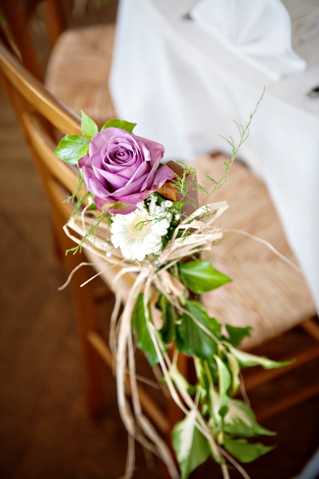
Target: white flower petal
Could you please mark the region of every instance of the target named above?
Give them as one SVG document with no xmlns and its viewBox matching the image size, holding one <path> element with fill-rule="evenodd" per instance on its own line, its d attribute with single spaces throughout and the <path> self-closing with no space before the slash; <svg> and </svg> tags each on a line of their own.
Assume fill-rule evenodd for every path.
<svg viewBox="0 0 319 479">
<path fill-rule="evenodd" d="M 136 209 L 131 213 L 127 215 L 114 215 L 112 220 L 111 229 L 111 239 L 114 246 L 120 248 L 124 258 L 131 260 L 143 261 L 146 256 L 153 254 L 159 254 L 162 247 L 162 238 L 166 235 L 172 219 L 172 214 L 165 210 L 165 202 L 160 206 L 156 204 L 156 195 L 152 195 L 150 201 L 148 210 L 144 203 L 139 203 Z"/>
</svg>

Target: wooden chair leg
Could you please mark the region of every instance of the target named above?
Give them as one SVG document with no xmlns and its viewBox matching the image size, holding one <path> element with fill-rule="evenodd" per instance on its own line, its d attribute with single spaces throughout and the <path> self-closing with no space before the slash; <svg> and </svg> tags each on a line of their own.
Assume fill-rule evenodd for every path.
<svg viewBox="0 0 319 479">
<path fill-rule="evenodd" d="M 245 385 L 247 392 L 250 392 L 259 386 L 263 385 L 268 382 L 274 379 L 281 377 L 294 370 L 309 362 L 319 358 L 319 346 L 314 346 L 316 347 L 309 348 L 296 356 L 291 364 L 283 368 L 267 370 L 261 370 L 245 379 Z"/>
<path fill-rule="evenodd" d="M 92 417 L 98 417 L 102 415 L 105 410 L 104 380 L 105 376 L 105 366 L 103 362 L 95 349 L 89 341 L 89 334 L 93 332 L 98 332 L 97 323 L 97 310 L 94 301 L 94 295 L 90 284 L 80 289 L 80 285 L 89 278 L 83 266 L 74 276 L 70 285 L 75 312 L 75 316 L 78 328 L 87 375 L 87 403 L 89 411 Z M 79 260 L 69 255 L 64 259 L 69 273 L 79 262 Z M 86 260 L 83 255 L 82 260 Z"/>
<path fill-rule="evenodd" d="M 301 324 L 302 326 L 308 334 L 318 341 L 319 341 L 319 326 L 318 322 L 314 319 L 310 319 L 306 321 L 305 321 Z"/>
<path fill-rule="evenodd" d="M 60 263 L 64 264 L 64 260 L 65 252 L 62 250 L 57 233 L 56 228 L 52 222 L 51 226 L 53 247 L 53 251 L 56 257 Z"/>
<path fill-rule="evenodd" d="M 257 411 L 256 414 L 258 420 L 263 421 L 272 417 L 276 415 L 284 412 L 290 408 L 308 400 L 318 395 L 319 395 L 319 384 L 315 384 L 305 388 L 295 393 L 283 398 L 282 400 L 276 402 L 270 407 L 261 411 Z"/>
<path fill-rule="evenodd" d="M 143 409 L 155 425 L 163 434 L 167 434 L 170 430 L 170 424 L 168 420 L 166 415 L 162 412 L 157 404 L 151 399 L 142 386 L 139 386 L 139 395 L 141 404 Z M 104 340 L 98 335 L 92 332 L 89 336 L 89 340 L 108 367 L 114 372 L 114 359 L 111 352 L 107 346 Z M 125 382 L 127 394 L 130 394 L 131 390 L 128 375 Z"/>
<path fill-rule="evenodd" d="M 46 0 L 44 5 L 45 11 L 44 9 L 46 28 L 48 32 L 51 44 L 52 48 L 56 42 L 61 34 L 66 28 L 65 7 L 60 0 Z"/>
<path fill-rule="evenodd" d="M 71 292 L 74 308 L 75 317 L 77 324 L 79 334 L 86 372 L 87 390 L 86 399 L 90 415 L 94 418 L 101 416 L 105 410 L 105 399 L 104 388 L 105 366 L 98 353 L 89 340 L 89 333 L 98 333 L 97 320 L 97 309 L 94 303 L 93 285 L 90 283 L 83 288 L 79 288 L 81 284 L 88 279 L 90 273 L 87 267 L 82 267 L 75 273 L 69 286 Z M 54 219 L 56 239 L 62 251 L 74 246 L 63 232 L 61 224 L 56 217 Z M 83 254 L 71 255 L 64 256 L 64 263 L 67 274 L 68 274 L 83 261 L 87 261 Z"/>
</svg>

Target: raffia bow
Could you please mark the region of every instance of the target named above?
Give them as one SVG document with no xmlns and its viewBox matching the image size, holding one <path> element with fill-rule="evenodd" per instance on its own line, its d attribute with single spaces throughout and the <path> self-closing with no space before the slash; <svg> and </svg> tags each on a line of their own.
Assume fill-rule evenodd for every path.
<svg viewBox="0 0 319 479">
<path fill-rule="evenodd" d="M 65 234 L 72 240 L 84 249 L 103 260 L 108 267 L 114 268 L 115 276 L 112 284 L 115 295 L 115 304 L 110 321 L 110 345 L 116 360 L 115 367 L 118 405 L 121 417 L 129 434 L 129 451 L 125 479 L 132 476 L 134 465 L 134 439 L 140 442 L 143 446 L 159 456 L 165 462 L 172 478 L 179 478 L 174 461 L 168 448 L 151 423 L 142 412 L 137 385 L 131 321 L 135 303 L 140 293 L 144 293 L 144 308 L 146 317 L 148 317 L 148 307 L 154 288 L 167 297 L 170 302 L 182 312 L 186 290 L 176 277 L 171 274 L 170 269 L 182 259 L 210 250 L 213 244 L 222 238 L 223 234 L 222 230 L 213 224 L 228 208 L 227 202 L 218 202 L 205 205 L 197 209 L 180 223 L 176 229 L 172 238 L 163 249 L 160 255 L 151 260 L 141 262 L 129 261 L 123 258 L 120 251 L 112 246 L 109 227 L 106 223 L 97 223 L 95 214 L 86 208 L 80 213 L 72 217 L 64 227 Z M 172 399 L 185 414 L 192 412 L 196 415 L 197 426 L 210 443 L 214 457 L 221 459 L 219 448 L 182 381 L 175 362 L 171 360 L 158 339 L 158 326 L 149 320 L 148 325 L 150 335 L 159 360 L 159 365 Z M 134 280 L 125 298 L 115 284 L 126 274 L 134 274 Z M 126 371 L 128 371 L 131 389 L 132 407 L 128 401 L 125 392 L 125 381 Z M 122 303 L 125 308 L 120 312 Z M 104 273 L 100 270 L 97 275 Z"/>
</svg>

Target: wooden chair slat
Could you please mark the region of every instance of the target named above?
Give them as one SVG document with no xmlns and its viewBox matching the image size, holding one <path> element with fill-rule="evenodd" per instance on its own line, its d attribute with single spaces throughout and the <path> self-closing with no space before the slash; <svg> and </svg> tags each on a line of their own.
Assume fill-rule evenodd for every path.
<svg viewBox="0 0 319 479">
<path fill-rule="evenodd" d="M 32 35 L 29 27 L 30 19 L 36 7 L 40 0 L 26 0 L 15 2 L 14 9 L 11 0 L 1 0 L 1 7 L 4 17 L 10 28 L 10 32 L 14 38 L 15 44 L 23 60 L 23 63 L 27 68 L 36 78 L 41 79 L 43 78 L 43 69 L 38 60 L 37 55 L 32 46 Z"/>
<path fill-rule="evenodd" d="M 58 159 L 53 152 L 55 145 L 51 138 L 48 135 L 40 120 L 38 119 L 34 113 L 25 112 L 23 115 L 24 126 L 28 135 L 30 145 L 34 152 L 38 155 L 40 160 L 45 166 L 49 173 L 51 173 L 68 192 L 72 193 L 76 191 L 77 185 L 77 177 L 74 171 L 69 167 Z"/>
<path fill-rule="evenodd" d="M 16 89 L 29 105 L 30 105 L 45 117 L 54 126 L 60 131 L 66 134 L 80 134 L 80 121 L 78 116 L 68 110 L 61 104 L 44 88 L 42 84 L 31 75 L 7 50 L 0 42 L 0 66 L 4 75 Z"/>
</svg>

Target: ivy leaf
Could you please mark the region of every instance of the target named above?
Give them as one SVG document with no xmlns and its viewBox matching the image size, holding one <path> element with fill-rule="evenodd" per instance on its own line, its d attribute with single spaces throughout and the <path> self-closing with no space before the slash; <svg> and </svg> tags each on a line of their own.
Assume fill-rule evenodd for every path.
<svg viewBox="0 0 319 479">
<path fill-rule="evenodd" d="M 175 325 L 177 318 L 177 316 L 174 308 L 164 295 L 161 295 L 158 302 L 158 305 L 162 312 L 163 326 L 160 331 L 160 334 L 164 343 L 168 344 L 175 339 Z"/>
<path fill-rule="evenodd" d="M 92 118 L 91 118 L 83 111 L 81 111 L 81 131 L 84 136 L 89 139 L 93 138 L 98 132 L 98 127 Z"/>
<path fill-rule="evenodd" d="M 228 324 L 226 324 L 226 328 L 228 335 L 228 339 L 231 344 L 235 347 L 239 345 L 244 338 L 250 336 L 252 328 L 250 326 L 242 327 L 235 326 Z"/>
<path fill-rule="evenodd" d="M 116 119 L 111 119 L 109 120 L 108 120 L 103 124 L 102 129 L 113 127 L 114 128 L 118 128 L 127 131 L 128 133 L 132 133 L 136 125 L 136 123 L 129 122 L 124 120 Z"/>
<path fill-rule="evenodd" d="M 253 461 L 259 457 L 267 453 L 273 449 L 273 447 L 264 445 L 260 443 L 250 443 L 244 439 L 232 439 L 225 435 L 224 440 L 224 446 L 226 450 L 236 458 L 243 463 L 248 463 Z"/>
<path fill-rule="evenodd" d="M 275 433 L 265 428 L 257 423 L 255 414 L 249 406 L 244 402 L 240 400 L 230 399 L 228 405 L 228 411 L 224 418 L 224 431 L 232 436 L 236 436 L 249 438 L 258 435 L 273 436 Z"/>
<path fill-rule="evenodd" d="M 176 344 L 178 350 L 190 356 L 194 355 L 203 359 L 210 359 L 217 351 L 216 341 L 207 334 L 200 326 L 201 325 L 208 331 L 218 337 L 220 334 L 220 325 L 216 319 L 210 318 L 205 308 L 198 301 L 186 301 L 185 307 L 189 313 L 184 313 L 180 318 L 180 322 L 176 327 Z"/>
<path fill-rule="evenodd" d="M 207 440 L 198 429 L 196 425 L 196 411 L 194 410 L 188 414 L 184 420 L 176 424 L 173 430 L 172 435 L 173 446 L 181 469 L 181 479 L 187 479 L 191 473 L 193 471 L 201 464 L 207 460 L 211 453 L 210 447 Z"/>
<path fill-rule="evenodd" d="M 231 281 L 231 278 L 215 269 L 213 267 L 210 262 L 198 259 L 196 260 L 179 264 L 179 270 L 180 278 L 185 285 L 194 293 L 201 294 L 217 288 Z"/>
<path fill-rule="evenodd" d="M 55 153 L 57 157 L 66 163 L 71 164 L 75 164 L 83 157 L 87 154 L 88 150 L 89 142 L 87 139 L 77 135 L 65 135 L 59 142 L 55 149 Z"/>
<path fill-rule="evenodd" d="M 231 376 L 229 371 L 227 367 L 224 363 L 219 357 L 215 355 L 214 357 L 217 367 L 218 376 L 219 392 L 219 398 L 220 404 L 219 413 L 222 417 L 227 413 L 228 407 L 228 402 L 229 398 L 227 394 L 229 389 L 231 385 Z"/>
<path fill-rule="evenodd" d="M 271 369 L 283 367 L 291 364 L 292 360 L 284 361 L 277 361 L 271 360 L 265 357 L 259 356 L 244 352 L 230 346 L 229 347 L 231 353 L 235 356 L 239 363 L 241 367 L 248 367 L 261 366 L 266 369 Z"/>
<path fill-rule="evenodd" d="M 169 374 L 172 380 L 177 386 L 180 391 L 184 391 L 185 393 L 189 392 L 192 388 L 193 386 L 190 385 L 186 380 L 184 375 L 180 373 L 176 365 L 174 364 L 173 363 L 169 370 Z"/>
<path fill-rule="evenodd" d="M 234 395 L 236 394 L 240 386 L 240 369 L 239 364 L 236 358 L 231 354 L 226 354 L 228 363 L 229 370 L 231 374 L 231 394 Z"/>
<path fill-rule="evenodd" d="M 153 366 L 158 363 L 158 356 L 149 331 L 148 324 L 150 320 L 149 309 L 145 311 L 144 304 L 144 296 L 141 292 L 138 297 L 133 311 L 132 320 L 132 324 L 136 337 L 137 346 L 143 351 L 147 358 L 150 364 Z"/>
</svg>

